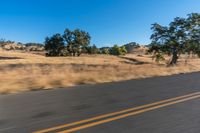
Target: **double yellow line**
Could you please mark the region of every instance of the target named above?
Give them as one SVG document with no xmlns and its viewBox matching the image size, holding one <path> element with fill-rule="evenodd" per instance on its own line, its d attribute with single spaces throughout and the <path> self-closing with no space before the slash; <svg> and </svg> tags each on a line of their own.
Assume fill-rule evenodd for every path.
<svg viewBox="0 0 200 133">
<path fill-rule="evenodd" d="M 46 133 L 50 132 L 63 133 L 69 133 L 81 130 L 82 129 L 83 129 L 95 126 L 109 122 L 121 119 L 127 117 L 136 115 L 149 111 L 164 107 L 175 104 L 187 101 L 198 98 L 200 98 L 200 92 L 195 92 L 197 93 L 193 93 L 186 95 L 180 96 L 173 98 L 168 99 L 157 102 L 140 106 L 127 109 L 111 113 L 106 114 L 91 118 L 75 122 L 54 127 L 38 131 L 34 132 L 35 133 Z"/>
</svg>

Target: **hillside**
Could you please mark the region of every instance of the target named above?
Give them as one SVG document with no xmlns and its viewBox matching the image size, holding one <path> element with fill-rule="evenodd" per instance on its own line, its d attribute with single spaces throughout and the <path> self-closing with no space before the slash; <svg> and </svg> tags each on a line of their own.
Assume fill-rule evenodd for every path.
<svg viewBox="0 0 200 133">
<path fill-rule="evenodd" d="M 39 44 L 31 43 L 25 44 L 13 42 L 1 42 L 0 45 L 0 50 L 13 51 L 44 51 L 44 46 Z"/>
</svg>

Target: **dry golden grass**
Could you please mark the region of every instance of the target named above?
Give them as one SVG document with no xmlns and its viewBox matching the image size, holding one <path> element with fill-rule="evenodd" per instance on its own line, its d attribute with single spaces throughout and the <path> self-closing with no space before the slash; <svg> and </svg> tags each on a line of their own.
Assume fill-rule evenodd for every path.
<svg viewBox="0 0 200 133">
<path fill-rule="evenodd" d="M 31 90 L 46 89 L 50 89 L 54 88 L 72 86 L 72 85 L 89 83 L 89 84 L 118 81 L 123 80 L 143 78 L 157 76 L 161 76 L 182 73 L 198 71 L 200 70 L 200 60 L 196 58 L 190 59 L 186 65 L 184 57 L 181 59 L 178 66 L 172 67 L 166 67 L 165 63 L 156 64 L 149 55 L 144 55 L 140 56 L 134 55 L 128 55 L 124 57 L 117 57 L 113 56 L 99 55 L 76 57 L 44 57 L 44 56 L 27 53 L 0 51 L 0 93 L 13 93 L 27 91 Z"/>
</svg>

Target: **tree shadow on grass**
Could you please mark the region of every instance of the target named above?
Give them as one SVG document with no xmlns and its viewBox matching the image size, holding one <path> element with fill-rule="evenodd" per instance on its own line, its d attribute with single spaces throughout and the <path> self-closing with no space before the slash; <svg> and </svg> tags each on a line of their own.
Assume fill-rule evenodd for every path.
<svg viewBox="0 0 200 133">
<path fill-rule="evenodd" d="M 11 60 L 18 59 L 22 59 L 24 58 L 16 57 L 10 57 L 0 56 L 0 60 Z"/>
<path fill-rule="evenodd" d="M 149 62 L 145 62 L 137 60 L 137 59 L 126 57 L 119 57 L 119 58 L 127 60 L 125 61 L 121 61 L 122 63 L 131 64 L 138 65 L 149 64 Z"/>
</svg>

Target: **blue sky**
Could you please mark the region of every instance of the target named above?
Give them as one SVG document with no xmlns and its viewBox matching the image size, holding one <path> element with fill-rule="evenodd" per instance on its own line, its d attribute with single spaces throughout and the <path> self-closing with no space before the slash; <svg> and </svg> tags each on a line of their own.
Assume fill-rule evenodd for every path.
<svg viewBox="0 0 200 133">
<path fill-rule="evenodd" d="M 89 32 L 92 37 L 91 42 L 99 46 L 105 46 L 113 44 L 123 44 L 134 41 L 142 44 L 146 44 L 150 43 L 151 29 L 150 31 L 151 24 L 157 22 L 163 25 L 167 25 L 176 16 L 184 17 L 188 14 L 194 12 L 200 13 L 200 0 L 4 0 L 1 1 L 0 14 L 0 38 L 4 38 L 8 40 L 19 41 L 24 43 L 31 42 L 38 42 L 43 43 L 46 36 L 50 36 L 55 33 L 63 33 L 64 29 L 68 28 L 72 29 L 79 28 Z"/>
</svg>

